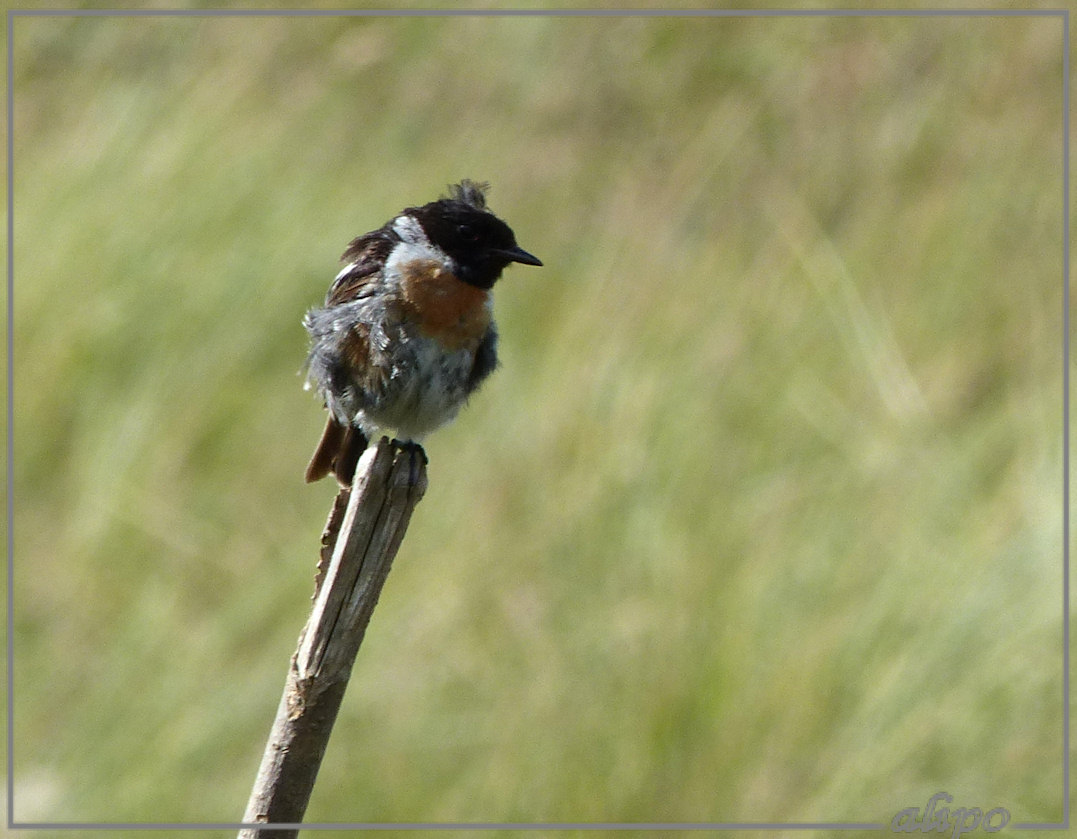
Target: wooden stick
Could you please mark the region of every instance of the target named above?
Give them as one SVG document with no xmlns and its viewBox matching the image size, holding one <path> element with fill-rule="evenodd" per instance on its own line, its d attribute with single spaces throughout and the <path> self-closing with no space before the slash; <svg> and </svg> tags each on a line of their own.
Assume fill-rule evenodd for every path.
<svg viewBox="0 0 1077 839">
<path fill-rule="evenodd" d="M 239 831 L 239 839 L 296 838 L 345 690 L 364 633 L 414 509 L 427 487 L 425 458 L 419 449 L 398 448 L 384 437 L 361 457 L 328 568 L 320 573 L 312 612 L 299 638 L 298 649 L 292 658 L 285 687 L 243 819 L 243 823 L 289 825 L 283 828 L 248 827 Z M 339 518 L 340 496 L 322 540 L 332 539 L 333 518 Z"/>
</svg>

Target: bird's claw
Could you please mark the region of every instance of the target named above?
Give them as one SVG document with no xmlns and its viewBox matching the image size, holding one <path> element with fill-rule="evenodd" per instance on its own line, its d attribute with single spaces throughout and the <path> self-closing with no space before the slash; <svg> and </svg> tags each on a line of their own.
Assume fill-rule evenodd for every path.
<svg viewBox="0 0 1077 839">
<path fill-rule="evenodd" d="M 394 438 L 390 440 L 390 445 L 401 452 L 406 452 L 409 457 L 409 484 L 414 487 L 419 481 L 420 467 L 428 465 L 429 460 L 421 444 L 409 440 L 404 441 Z"/>
</svg>

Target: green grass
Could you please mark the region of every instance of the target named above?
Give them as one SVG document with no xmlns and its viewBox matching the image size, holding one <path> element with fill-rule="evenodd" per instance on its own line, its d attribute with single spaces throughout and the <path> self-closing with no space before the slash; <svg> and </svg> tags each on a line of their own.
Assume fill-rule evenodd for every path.
<svg viewBox="0 0 1077 839">
<path fill-rule="evenodd" d="M 330 485 L 303 486 L 301 474 L 323 420 L 319 403 L 301 390 L 302 312 L 322 298 L 346 241 L 463 176 L 492 181 L 491 203 L 547 267 L 510 270 L 496 292 L 503 365 L 454 425 L 429 439 L 430 483 L 371 624 L 307 815 L 310 821 L 881 821 L 945 789 L 960 807 L 1009 807 L 1015 822 L 1061 818 L 1061 32 L 1054 19 L 41 19 L 15 20 L 15 818 L 51 821 L 230 821 L 241 815 L 307 605 Z"/>
</svg>

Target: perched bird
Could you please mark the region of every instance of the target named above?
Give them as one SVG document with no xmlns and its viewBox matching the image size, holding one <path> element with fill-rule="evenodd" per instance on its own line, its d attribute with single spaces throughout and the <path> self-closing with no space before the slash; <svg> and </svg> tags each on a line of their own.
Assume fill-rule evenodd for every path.
<svg viewBox="0 0 1077 839">
<path fill-rule="evenodd" d="M 541 266 L 540 260 L 517 245 L 513 231 L 485 206 L 487 185 L 466 180 L 450 187 L 448 196 L 418 207 L 408 207 L 379 229 L 353 239 L 341 258 L 346 264 L 333 281 L 324 307 L 311 309 L 302 321 L 312 340 L 307 365 L 307 388 L 314 386 L 323 397 L 329 414 L 327 425 L 305 474 L 309 483 L 333 473 L 342 485 L 350 486 L 357 461 L 372 435 L 391 428 L 400 440 L 417 445 L 423 436 L 453 419 L 467 398 L 495 368 L 497 339 L 490 290 L 510 262 Z"/>
</svg>

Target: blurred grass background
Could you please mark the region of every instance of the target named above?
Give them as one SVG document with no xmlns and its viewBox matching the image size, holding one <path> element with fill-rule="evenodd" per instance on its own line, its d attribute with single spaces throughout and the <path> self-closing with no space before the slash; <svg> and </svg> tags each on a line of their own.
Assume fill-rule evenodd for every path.
<svg viewBox="0 0 1077 839">
<path fill-rule="evenodd" d="M 346 241 L 464 176 L 492 181 L 491 203 L 547 268 L 510 270 L 496 292 L 503 365 L 454 425 L 428 441 L 431 483 L 375 613 L 307 815 L 310 821 L 880 821 L 945 789 L 960 807 L 1008 807 L 1015 822 L 1061 819 L 1062 310 L 1061 29 L 1059 19 L 19 18 L 14 22 L 15 818 L 20 821 L 233 821 L 241 815 L 303 619 L 331 485 L 304 486 L 301 474 L 324 421 L 320 404 L 301 390 L 304 310 L 322 299 Z"/>
</svg>

